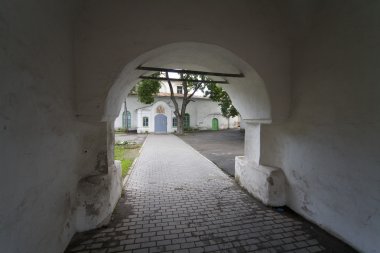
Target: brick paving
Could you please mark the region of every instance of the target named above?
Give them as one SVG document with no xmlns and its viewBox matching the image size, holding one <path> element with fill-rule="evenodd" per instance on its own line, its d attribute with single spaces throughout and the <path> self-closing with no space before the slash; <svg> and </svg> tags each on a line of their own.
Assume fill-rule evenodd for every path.
<svg viewBox="0 0 380 253">
<path fill-rule="evenodd" d="M 111 223 L 106 227 L 78 234 L 73 239 L 66 252 L 88 253 L 137 252 L 296 252 L 355 252 L 351 248 L 334 238 L 321 231 L 309 223 L 291 215 L 286 212 L 280 213 L 271 208 L 265 207 L 241 189 L 238 185 L 211 162 L 177 137 L 172 135 L 149 135 L 143 148 L 140 156 L 129 178 L 123 194 L 114 212 Z"/>
</svg>

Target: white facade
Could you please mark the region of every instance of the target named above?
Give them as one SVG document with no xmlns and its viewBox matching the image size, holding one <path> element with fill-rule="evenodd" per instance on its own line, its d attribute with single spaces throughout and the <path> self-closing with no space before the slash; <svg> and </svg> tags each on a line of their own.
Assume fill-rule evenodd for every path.
<svg viewBox="0 0 380 253">
<path fill-rule="evenodd" d="M 116 118 L 114 126 L 116 130 L 121 129 L 135 130 L 139 133 L 148 133 L 158 132 L 158 128 L 164 132 L 172 133 L 177 131 L 177 127 L 173 120 L 175 120 L 174 107 L 173 103 L 170 98 L 170 90 L 169 85 L 165 82 L 161 83 L 160 91 L 151 105 L 144 104 L 138 101 L 138 96 L 134 94 L 130 94 L 125 100 L 120 110 L 119 116 Z M 240 126 L 240 121 L 239 117 L 233 117 L 229 119 L 225 118 L 221 113 L 218 103 L 212 101 L 208 98 L 203 96 L 203 92 L 198 90 L 191 99 L 194 101 L 189 103 L 186 108 L 186 114 L 188 114 L 189 122 L 187 126 L 193 128 L 201 130 L 213 129 L 212 123 L 214 120 L 214 130 L 218 129 L 236 128 Z M 182 98 L 183 88 L 181 83 L 177 82 L 172 82 L 173 90 L 176 95 L 176 99 L 179 106 L 181 107 L 182 103 Z M 161 113 L 166 119 L 166 126 L 164 130 L 160 126 L 156 126 L 156 116 Z"/>
<path fill-rule="evenodd" d="M 170 92 L 167 85 L 162 85 L 161 92 L 155 99 L 154 103 L 149 106 L 138 101 L 138 96 L 132 94 L 128 96 L 123 104 L 118 117 L 116 119 L 114 125 L 115 129 L 120 129 L 137 130 L 138 133 L 155 132 L 155 119 L 156 115 L 161 114 L 166 115 L 167 123 L 166 132 L 171 133 L 176 132 L 177 128 L 173 123 L 173 118 L 175 118 L 174 110 L 175 110 L 174 106 L 167 92 L 168 90 Z M 200 96 L 191 98 L 195 101 L 189 103 L 186 109 L 186 113 L 189 114 L 189 127 L 202 130 L 212 129 L 212 122 L 217 120 L 218 129 L 237 128 L 240 126 L 240 121 L 239 117 L 235 117 L 228 119 L 222 116 L 219 105 L 208 98 Z M 148 124 L 144 126 L 143 121 L 144 117 L 148 118 Z M 176 97 L 177 101 L 181 107 L 182 100 L 180 97 Z M 176 93 L 178 85 L 174 85 L 174 90 Z M 125 106 L 128 113 L 125 115 Z M 131 116 L 126 119 L 128 114 Z"/>
</svg>

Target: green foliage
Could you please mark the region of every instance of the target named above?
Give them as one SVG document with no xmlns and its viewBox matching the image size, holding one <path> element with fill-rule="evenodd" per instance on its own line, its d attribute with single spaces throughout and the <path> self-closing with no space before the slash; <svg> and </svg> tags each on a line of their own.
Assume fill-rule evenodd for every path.
<svg viewBox="0 0 380 253">
<path fill-rule="evenodd" d="M 116 147 L 115 145 L 114 152 L 114 159 L 116 160 L 120 160 L 120 161 L 124 159 L 124 157 L 125 147 L 122 145 L 117 145 Z"/>
<path fill-rule="evenodd" d="M 122 169 L 122 178 L 124 178 L 127 174 L 134 160 L 132 159 L 125 159 L 121 161 Z"/>
<path fill-rule="evenodd" d="M 134 160 L 134 158 L 126 158 L 128 150 L 138 148 L 140 147 L 140 145 L 134 144 L 130 144 L 126 143 L 128 144 L 116 144 L 114 148 L 114 158 L 115 160 L 119 160 L 121 161 L 122 171 L 122 177 L 124 178 L 127 174 Z"/>
<path fill-rule="evenodd" d="M 185 81 L 188 92 L 190 93 L 191 91 L 198 90 L 204 91 L 207 86 L 207 85 L 202 82 L 202 80 L 208 80 L 208 78 L 207 77 L 203 75 L 189 74 L 183 74 L 181 78 L 184 79 L 188 80 L 189 81 Z M 200 81 L 198 82 L 193 82 L 195 81 Z"/>
<path fill-rule="evenodd" d="M 154 98 L 157 93 L 158 93 L 161 86 L 160 82 L 157 80 L 147 80 L 145 79 L 140 81 L 137 85 L 137 90 L 138 100 L 143 103 L 148 104 L 150 104 L 154 102 Z M 151 75 L 154 77 L 158 77 L 160 73 L 155 73 Z"/>
<path fill-rule="evenodd" d="M 205 96 L 209 96 L 210 99 L 216 102 L 218 102 L 219 107 L 220 105 L 221 111 L 223 116 L 228 118 L 237 116 L 239 113 L 236 108 L 232 105 L 232 102 L 227 92 L 221 88 L 221 87 L 216 84 L 212 83 L 207 85 L 207 89 L 205 93 Z"/>
</svg>

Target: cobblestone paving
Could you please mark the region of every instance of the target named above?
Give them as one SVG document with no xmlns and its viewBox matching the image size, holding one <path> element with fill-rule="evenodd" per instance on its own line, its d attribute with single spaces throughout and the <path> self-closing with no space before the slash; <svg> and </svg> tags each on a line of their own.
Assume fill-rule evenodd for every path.
<svg viewBox="0 0 380 253">
<path fill-rule="evenodd" d="M 213 164 L 177 137 L 172 135 L 149 135 L 143 148 L 141 155 L 136 164 L 127 183 L 124 194 L 114 212 L 112 222 L 106 227 L 76 235 L 66 252 L 89 253 L 136 252 L 324 252 L 356 252 L 334 238 L 325 238 L 316 232 L 318 228 L 312 228 L 310 224 L 285 214 L 263 206 L 245 192 L 230 178 L 222 172 Z"/>
</svg>

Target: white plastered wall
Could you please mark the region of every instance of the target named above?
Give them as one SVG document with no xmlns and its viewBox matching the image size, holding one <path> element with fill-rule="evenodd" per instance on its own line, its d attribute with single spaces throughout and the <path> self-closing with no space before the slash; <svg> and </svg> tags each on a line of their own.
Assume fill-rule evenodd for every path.
<svg viewBox="0 0 380 253">
<path fill-rule="evenodd" d="M 380 232 L 380 130 L 380 108 L 379 104 L 380 92 L 380 36 L 379 32 L 380 24 L 380 3 L 376 1 L 354 1 L 349 4 L 344 1 L 331 1 L 327 4 L 321 3 L 310 10 L 309 15 L 293 12 L 292 17 L 306 18 L 296 23 L 294 37 L 292 106 L 290 120 L 285 124 L 275 124 L 262 126 L 261 145 L 261 163 L 282 168 L 289 183 L 287 205 L 297 212 L 353 246 L 362 252 L 379 252 L 380 246 L 379 236 Z"/>
<path fill-rule="evenodd" d="M 117 180 L 119 171 L 116 167 L 106 168 L 109 163 L 107 127 L 107 122 L 87 122 L 77 120 L 75 108 L 74 62 L 73 48 L 75 17 L 78 9 L 75 1 L 39 1 L 0 1 L 0 123 L 1 127 L 0 138 L 1 167 L 0 186 L 0 252 L 5 253 L 44 253 L 63 252 L 75 232 L 81 230 L 95 227 L 107 217 L 117 200 L 117 194 L 112 194 L 103 188 L 109 187 L 120 194 L 120 184 Z M 90 201 L 86 198 L 85 183 L 91 192 L 101 191 L 103 197 L 96 200 L 97 205 L 85 206 L 81 200 Z M 89 221 L 83 224 L 85 219 L 90 217 L 97 219 L 92 225 Z M 88 180 L 90 176 L 102 179 L 92 183 Z"/>
<path fill-rule="evenodd" d="M 76 206 L 76 189 L 79 179 L 79 170 L 87 156 L 101 152 L 97 138 L 88 141 L 86 145 L 92 145 L 85 154 L 83 143 L 86 135 L 99 136 L 99 125 L 76 122 L 74 109 L 73 58 L 72 50 L 73 34 L 72 20 L 75 8 L 71 1 L 56 1 L 54 5 L 49 1 L 0 1 L 0 126 L 0 158 L 1 162 L 0 191 L 0 253 L 13 253 L 17 252 L 30 253 L 39 252 L 43 253 L 62 252 L 76 230 L 74 214 Z M 107 136 L 101 135 L 100 140 L 104 140 Z"/>
</svg>

